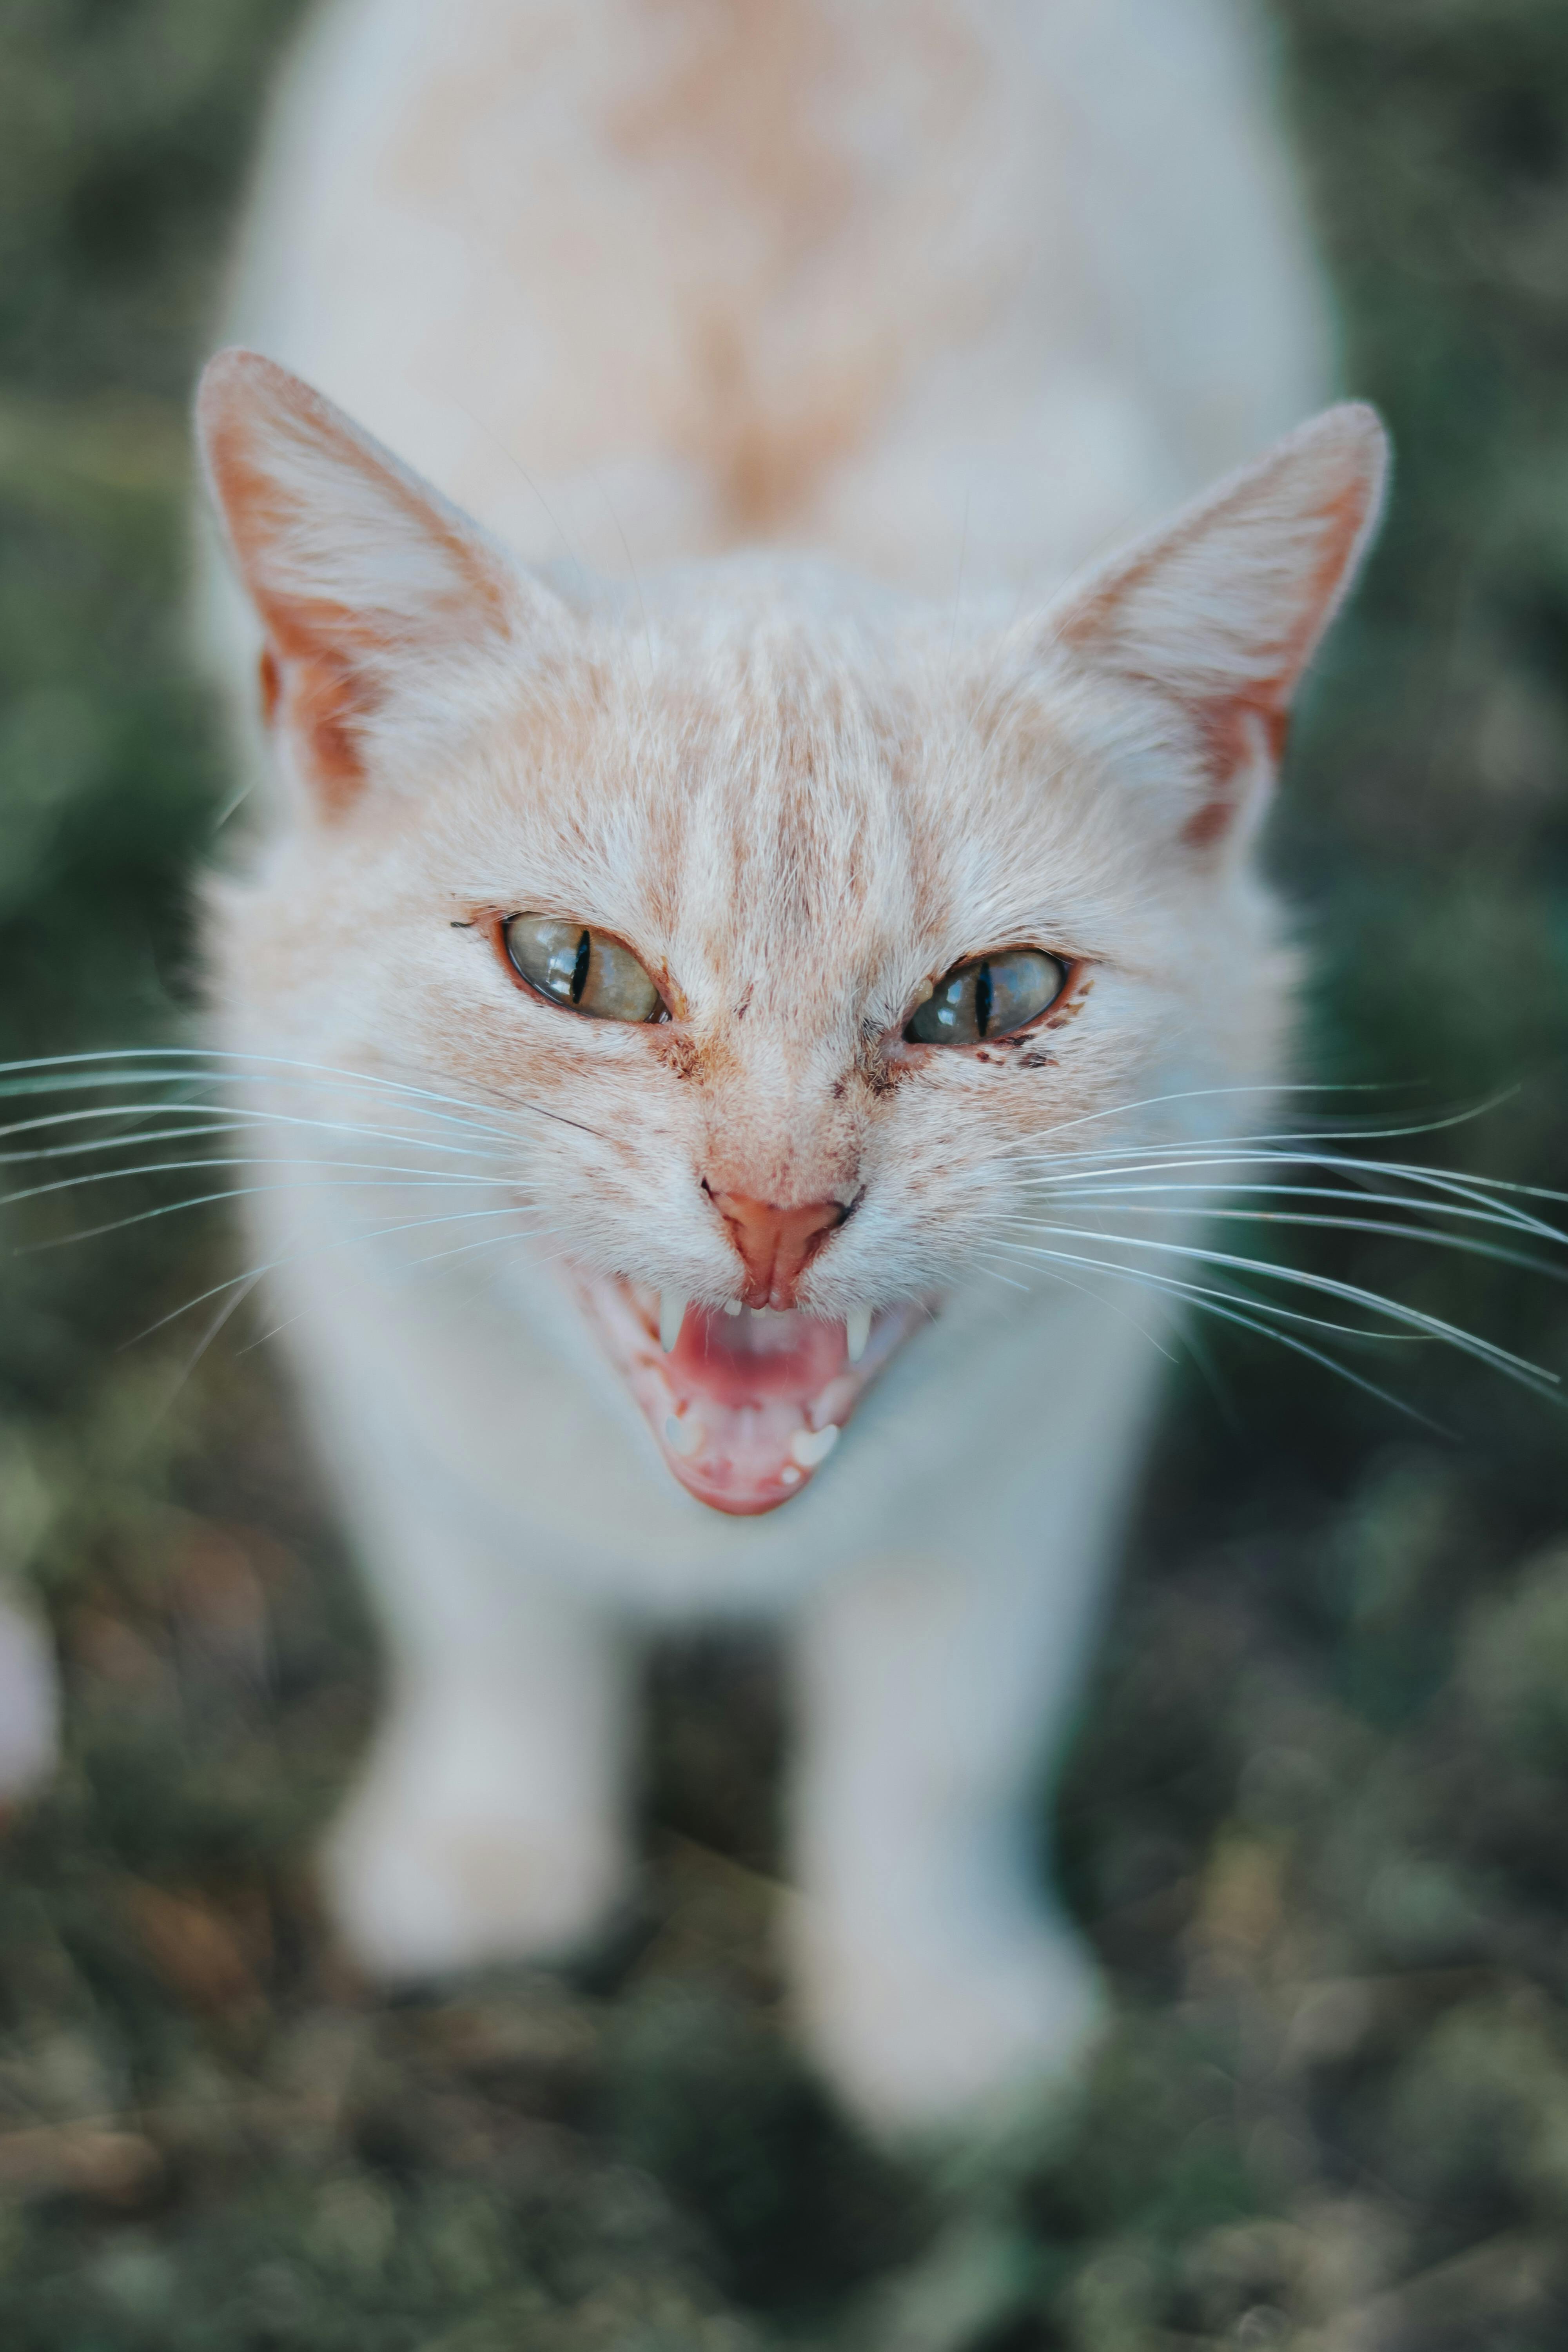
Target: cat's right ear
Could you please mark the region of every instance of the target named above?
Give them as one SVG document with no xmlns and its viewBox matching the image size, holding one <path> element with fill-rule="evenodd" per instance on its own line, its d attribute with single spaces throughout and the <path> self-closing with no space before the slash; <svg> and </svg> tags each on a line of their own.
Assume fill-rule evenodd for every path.
<svg viewBox="0 0 1568 2352">
<path fill-rule="evenodd" d="M 264 628 L 261 689 L 268 723 L 286 732 L 291 753 L 321 803 L 332 813 L 349 804 L 363 785 L 378 719 L 406 713 L 529 629 L 565 617 L 554 598 L 524 579 L 477 527 L 310 385 L 268 359 L 245 350 L 225 350 L 206 366 L 196 399 L 196 425 L 205 468 L 239 574 Z"/>
<path fill-rule="evenodd" d="M 1181 836 L 1195 852 L 1217 853 L 1244 845 L 1267 799 L 1281 755 L 1290 709 L 1305 670 L 1352 583 L 1376 527 L 1386 481 L 1389 443 L 1375 412 L 1360 403 L 1331 407 L 1200 499 L 1169 524 L 1070 585 L 1047 619 L 1047 640 L 1086 668 L 1165 700 L 1191 754 Z"/>
</svg>

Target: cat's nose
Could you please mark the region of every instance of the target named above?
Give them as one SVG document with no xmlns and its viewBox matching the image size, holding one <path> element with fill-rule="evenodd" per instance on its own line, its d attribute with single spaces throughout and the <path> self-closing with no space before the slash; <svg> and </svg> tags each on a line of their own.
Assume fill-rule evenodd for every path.
<svg viewBox="0 0 1568 2352">
<path fill-rule="evenodd" d="M 832 1232 L 845 1221 L 849 1210 L 837 1201 L 826 1199 L 790 1207 L 731 1192 L 716 1191 L 704 1184 L 729 1229 L 747 1275 L 743 1303 L 754 1308 L 787 1309 L 795 1306 L 795 1288 L 801 1274 Z"/>
</svg>

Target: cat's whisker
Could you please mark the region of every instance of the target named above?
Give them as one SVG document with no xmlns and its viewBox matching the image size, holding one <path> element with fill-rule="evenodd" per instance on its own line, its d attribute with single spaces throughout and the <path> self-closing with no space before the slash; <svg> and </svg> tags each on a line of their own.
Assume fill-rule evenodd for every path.
<svg viewBox="0 0 1568 2352">
<path fill-rule="evenodd" d="M 1077 1282 L 1058 1272 L 1053 1272 L 1050 1278 L 1054 1283 L 1074 1291 L 1137 1328 L 1170 1362 L 1176 1363 L 1179 1360 L 1174 1350 L 1166 1345 L 1133 1315 L 1112 1301 L 1104 1298 L 1083 1283 Z M 982 1266 L 981 1270 L 992 1279 L 1007 1282 L 1008 1286 L 1023 1290 L 1027 1295 L 1030 1286 L 1010 1276 L 1002 1276 L 995 1268 Z"/>
<path fill-rule="evenodd" d="M 177 1213 L 274 1192 L 295 1192 L 301 1190 L 361 1192 L 377 1190 L 450 1189 L 451 1178 L 426 1178 L 395 1183 L 370 1183 L 355 1176 L 289 1180 L 274 1185 L 226 1186 L 206 1193 L 162 1203 L 86 1228 L 19 1245 L 17 1255 L 36 1255 L 121 1232 Z M 528 1187 L 508 1186 L 515 1193 L 524 1193 Z"/>
<path fill-rule="evenodd" d="M 1312 1149 L 1292 1139 L 1252 1139 L 1231 1144 L 1212 1141 L 1202 1144 L 1131 1147 L 1118 1154 L 1083 1158 L 1043 1150 L 1022 1168 L 1023 1181 L 1031 1185 L 1057 1190 L 1112 1176 L 1134 1177 L 1198 1170 L 1279 1169 L 1328 1173 L 1356 1188 L 1389 1181 L 1419 1186 L 1435 1194 L 1495 1208 L 1523 1198 L 1568 1204 L 1568 1194 L 1548 1188 L 1408 1162 L 1359 1158 L 1346 1153 Z M 1241 1189 L 1234 1177 L 1216 1176 L 1213 1187 L 1215 1192 Z M 1550 1226 L 1542 1228 L 1554 1239 L 1567 1238 Z"/>
<path fill-rule="evenodd" d="M 1371 1175 L 1452 1186 L 1521 1192 L 1538 1191 L 1505 1180 L 1416 1162 L 1373 1158 L 1329 1148 L 1334 1137 L 1260 1135 L 1233 1139 L 1219 1138 L 1134 1144 L 1091 1152 L 1065 1152 L 1039 1144 L 1024 1156 L 1016 1152 L 992 1154 L 984 1163 L 1037 1181 L 1084 1173 L 1139 1173 L 1165 1168 L 1320 1167 L 1343 1175 L 1349 1181 Z M 1568 1198 L 1547 1192 L 1544 1197 Z"/>
<path fill-rule="evenodd" d="M 1426 1332 L 1394 1331 L 1341 1321 L 1295 1309 L 1242 1289 L 1226 1290 L 1098 1260 L 1078 1257 L 1072 1255 L 1046 1252 L 1041 1254 L 1053 1263 L 1049 1278 L 1056 1283 L 1064 1278 L 1056 1269 L 1056 1262 L 1080 1264 L 1087 1269 L 1116 1276 L 1183 1298 L 1224 1300 L 1268 1318 L 1268 1328 L 1286 1324 L 1367 1346 L 1420 1347 L 1440 1344 Z"/>
<path fill-rule="evenodd" d="M 1489 1223 L 1552 1246 L 1568 1246 L 1568 1233 L 1522 1206 L 1512 1189 L 1480 1187 L 1415 1168 L 1392 1168 L 1377 1172 L 1364 1167 L 1342 1185 L 1311 1186 L 1241 1181 L 1234 1177 L 1195 1182 L 1169 1177 L 1156 1184 L 1142 1176 L 1136 1184 L 1107 1186 L 1101 1178 L 1089 1174 L 1060 1180 L 1040 1176 L 1029 1181 L 1031 1191 L 1074 1202 L 1144 1192 L 1187 1196 L 1194 1201 L 1194 1213 L 1220 1213 L 1226 1197 L 1243 1193 L 1285 1199 L 1316 1197 L 1341 1202 L 1348 1211 L 1363 1207 L 1397 1209 L 1421 1220 Z M 1380 1190 L 1383 1181 L 1419 1187 L 1416 1196 Z M 1343 1174 L 1344 1171 L 1331 1160 L 1319 1162 L 1311 1172 Z M 1431 1230 L 1430 1223 L 1410 1230 Z"/>
<path fill-rule="evenodd" d="M 236 1287 L 233 1296 L 223 1303 L 215 1316 L 211 1318 L 202 1338 L 182 1368 L 179 1375 L 163 1402 L 163 1412 L 167 1411 L 193 1376 L 197 1367 L 236 1313 L 252 1294 L 262 1277 L 259 1274 Z"/>
<path fill-rule="evenodd" d="M 1568 1279 L 1568 1266 L 1557 1267 L 1535 1254 L 1503 1246 L 1470 1234 L 1447 1232 L 1433 1226 L 1368 1217 L 1338 1216 L 1323 1213 L 1215 1208 L 1204 1212 L 1200 1222 L 1258 1223 L 1277 1227 L 1364 1234 L 1426 1247 L 1449 1250 L 1468 1257 L 1513 1266 L 1560 1283 Z M 1193 1210 L 1111 1202 L 1109 1211 L 1118 1217 L 1170 1218 L 1190 1223 L 1200 1221 Z M 1098 1203 L 1093 1200 L 1072 1202 L 1073 1210 L 1093 1209 Z"/>
<path fill-rule="evenodd" d="M 410 1220 L 398 1224 L 337 1235 L 333 1240 L 300 1250 L 290 1248 L 211 1286 L 162 1315 L 120 1346 L 121 1350 L 139 1345 L 196 1307 L 242 1285 L 251 1287 L 281 1267 L 328 1255 L 348 1247 L 377 1244 L 419 1229 L 458 1221 L 470 1213 L 459 1212 L 448 1216 Z M 521 1202 L 510 1210 L 482 1213 L 534 1214 Z M 233 1197 L 222 1193 L 215 1199 Z"/>
<path fill-rule="evenodd" d="M 1079 1254 L 1040 1251 L 1040 1258 L 1102 1273 L 1110 1279 L 1128 1282 L 1157 1295 L 1178 1298 L 1196 1312 L 1211 1315 L 1269 1339 L 1326 1369 L 1362 1391 L 1434 1430 L 1440 1425 L 1395 1392 L 1364 1378 L 1325 1351 L 1278 1326 L 1279 1318 L 1338 1332 L 1342 1327 L 1321 1325 L 1321 1318 L 1300 1316 L 1272 1302 L 1246 1301 L 1259 1313 L 1247 1313 L 1236 1303 L 1237 1295 L 1159 1275 L 1147 1268 L 1132 1268 L 1085 1258 Z M 1342 1336 L 1384 1344 L 1396 1335 L 1413 1340 L 1415 1335 L 1369 1334 L 1346 1328 Z M 1276 1320 L 1258 1319 L 1265 1312 Z"/>
<path fill-rule="evenodd" d="M 430 1265 L 498 1246 L 510 1240 L 526 1241 L 531 1244 L 551 1236 L 557 1229 L 550 1228 L 541 1232 L 485 1236 L 475 1242 L 456 1245 L 452 1250 L 426 1254 L 407 1260 L 395 1271 L 405 1274 L 417 1273 Z M 299 1312 L 283 1318 L 237 1350 L 241 1357 L 268 1344 L 300 1319 Z M 230 1310 L 226 1309 L 223 1321 Z"/>
<path fill-rule="evenodd" d="M 1024 1295 L 1028 1295 L 1029 1286 L 1015 1277 L 1004 1275 L 994 1268 L 981 1267 L 988 1277 L 1002 1283 Z"/>
<path fill-rule="evenodd" d="M 153 1131 L 159 1119 L 180 1123 L 170 1130 L 198 1138 L 205 1134 L 289 1129 L 342 1136 L 457 1160 L 494 1162 L 518 1151 L 523 1139 L 491 1131 L 444 1129 L 431 1133 L 404 1118 L 395 1124 L 349 1116 L 329 1118 L 258 1103 L 159 1098 L 136 1104 L 96 1104 L 40 1115 L 0 1128 L 0 1144 L 25 1145 L 24 1150 L 0 1150 L 0 1165 L 18 1164 L 25 1159 L 115 1151 L 163 1137 Z M 51 1147 L 33 1139 L 63 1134 L 68 1139 Z"/>
<path fill-rule="evenodd" d="M 268 1088 L 279 1095 L 284 1105 L 324 1096 L 333 1104 L 375 1103 L 433 1133 L 448 1130 L 506 1141 L 542 1109 L 537 1105 L 472 1102 L 379 1078 L 374 1074 L 312 1066 L 269 1065 L 257 1056 L 254 1065 L 234 1061 L 206 1067 L 194 1057 L 172 1063 L 162 1056 L 136 1066 L 61 1062 L 57 1066 L 31 1066 L 32 1075 L 0 1084 L 0 1100 L 19 1105 L 82 1094 L 92 1098 L 79 1113 L 133 1116 L 141 1109 L 156 1108 L 160 1095 L 168 1109 L 237 1108 L 237 1095 L 261 1117 L 273 1106 L 254 1100 L 254 1089 Z"/>
<path fill-rule="evenodd" d="M 1102 1156 L 1147 1157 L 1184 1151 L 1303 1148 L 1320 1150 L 1331 1142 L 1356 1144 L 1440 1133 L 1482 1118 L 1517 1093 L 1517 1087 L 1507 1088 L 1485 1101 L 1415 1121 L 1354 1126 L 1329 1126 L 1278 1131 L 1253 1130 L 1236 1137 L 1180 1137 L 1106 1146 L 1101 1152 L 1076 1153 L 1063 1150 L 1055 1139 L 1080 1126 L 1177 1102 L 1260 1093 L 1344 1091 L 1315 1087 L 1283 1088 L 1247 1086 L 1201 1089 L 1112 1106 L 1061 1122 L 1044 1132 L 1013 1139 L 987 1157 L 997 1164 L 1033 1155 L 1047 1162 Z"/>
<path fill-rule="evenodd" d="M 1376 1091 L 1375 1087 L 1300 1082 L 1285 1085 L 1253 1082 L 1176 1090 L 1101 1107 L 1054 1123 L 1049 1131 L 1052 1137 L 1113 1119 L 1181 1104 L 1263 1097 L 1274 1101 L 1289 1095 Z M 1022 1139 L 1014 1146 L 1003 1145 L 995 1157 L 1005 1157 L 1010 1150 L 1026 1150 L 1035 1139 Z M 1471 1111 L 1461 1115 L 1468 1118 L 1479 1114 Z M 1401 1131 L 1424 1132 L 1425 1128 Z"/>
<path fill-rule="evenodd" d="M 466 1160 L 499 1160 L 505 1155 L 497 1150 L 425 1138 L 400 1129 L 366 1127 L 352 1120 L 321 1120 L 286 1113 L 255 1112 L 229 1113 L 222 1107 L 178 1107 L 176 1114 L 185 1124 L 162 1129 L 149 1127 L 144 1118 L 121 1134 L 89 1136 L 75 1142 L 36 1147 L 18 1151 L 0 1151 L 0 1166 L 17 1166 L 44 1160 L 106 1154 L 169 1140 L 201 1140 L 207 1138 L 286 1129 L 346 1137 L 366 1143 L 392 1146 Z M 113 1118 L 116 1112 L 63 1114 L 0 1132 L 0 1139 L 21 1133 L 73 1124 L 85 1118 Z M 165 1114 L 160 1108 L 145 1115 L 150 1118 Z"/>
<path fill-rule="evenodd" d="M 0 1209 L 96 1184 L 171 1174 L 201 1173 L 218 1169 L 270 1168 L 330 1169 L 369 1182 L 387 1178 L 433 1185 L 514 1187 L 515 1180 L 507 1176 L 486 1176 L 471 1171 L 406 1168 L 386 1163 L 321 1160 L 314 1156 L 291 1159 L 284 1155 L 246 1154 L 143 1162 L 132 1166 L 81 1171 L 0 1195 Z"/>
<path fill-rule="evenodd" d="M 1558 1375 L 1447 1320 L 1336 1277 L 1205 1248 L 1197 1244 L 1156 1240 L 1143 1235 L 1110 1234 L 1081 1228 L 1039 1224 L 1029 1229 L 1057 1238 L 1090 1240 L 1103 1246 L 1162 1254 L 1227 1272 L 1252 1276 L 1338 1298 L 1448 1345 L 1546 1394 L 1561 1386 Z M 994 1246 L 1028 1255 L 1037 1245 L 1003 1240 Z"/>
<path fill-rule="evenodd" d="M 1399 1194 L 1350 1192 L 1331 1187 L 1251 1184 L 1224 1185 L 1174 1183 L 1099 1185 L 1089 1181 L 1047 1189 L 1075 1208 L 1110 1202 L 1120 1214 L 1302 1225 L 1318 1224 L 1385 1232 L 1412 1240 L 1436 1239 L 1442 1229 L 1431 1221 L 1444 1217 L 1458 1223 L 1489 1225 L 1545 1242 L 1568 1244 L 1568 1234 L 1506 1203 L 1479 1207 Z M 1420 1223 L 1370 1223 L 1360 1216 L 1238 1205 L 1233 1196 L 1240 1193 L 1287 1201 L 1311 1200 L 1332 1202 L 1340 1207 L 1405 1211 Z M 1142 1197 L 1153 1193 L 1187 1195 L 1182 1202 Z M 1450 1243 L 1462 1242 L 1463 1236 L 1448 1235 Z"/>
<path fill-rule="evenodd" d="M 1340 1297 L 1445 1340 L 1521 1367 L 1524 1361 L 1439 1318 L 1341 1278 L 1205 1247 L 1197 1244 L 1159 1240 L 1147 1236 L 1046 1223 L 1032 1223 L 1019 1229 L 1061 1238 L 1089 1238 L 1105 1246 L 1162 1254 L 1313 1290 Z M 1029 1244 L 1005 1242 L 1004 1247 L 1027 1248 Z"/>
<path fill-rule="evenodd" d="M 93 1135 L 77 1141 L 0 1153 L 0 1167 L 105 1155 L 168 1141 L 201 1141 L 211 1138 L 287 1130 L 346 1138 L 363 1145 L 397 1148 L 464 1162 L 499 1161 L 510 1156 L 500 1151 L 431 1139 L 399 1129 L 366 1127 L 353 1121 L 314 1119 L 289 1114 L 245 1114 L 227 1116 L 216 1108 L 205 1120 L 192 1120 L 182 1108 L 179 1116 L 186 1123 L 160 1129 L 140 1123 L 121 1135 Z"/>
<path fill-rule="evenodd" d="M 137 1062 L 169 1063 L 172 1079 L 194 1075 L 200 1065 L 211 1072 L 211 1083 L 224 1081 L 236 1070 L 241 1076 L 288 1071 L 291 1085 L 304 1077 L 403 1096 L 412 1100 L 440 1106 L 444 1110 L 493 1118 L 497 1114 L 514 1118 L 539 1117 L 592 1134 L 599 1132 L 580 1120 L 536 1103 L 477 1102 L 376 1073 L 353 1070 L 287 1057 L 215 1049 L 163 1046 L 112 1048 L 0 1064 L 0 1092 L 26 1092 L 28 1079 L 40 1074 L 64 1074 L 64 1082 L 91 1083 L 85 1072 Z"/>
<path fill-rule="evenodd" d="M 1090 1150 L 1063 1150 L 1047 1134 L 1019 1139 L 989 1156 L 988 1163 L 1000 1166 L 1089 1167 L 1124 1160 L 1135 1166 L 1164 1160 L 1219 1164 L 1247 1159 L 1285 1161 L 1321 1159 L 1327 1164 L 1352 1170 L 1363 1167 L 1417 1169 L 1434 1177 L 1448 1176 L 1464 1181 L 1463 1173 L 1425 1162 L 1392 1161 L 1331 1147 L 1342 1144 L 1378 1140 L 1384 1131 L 1296 1130 L 1260 1130 L 1236 1136 L 1167 1137 L 1142 1141 L 1124 1140 Z M 1473 1181 L 1501 1184 L 1510 1181 L 1476 1175 Z M 1411 1129 L 1386 1131 L 1404 1136 Z"/>
<path fill-rule="evenodd" d="M 401 1110 L 446 1124 L 467 1125 L 489 1122 L 510 1108 L 496 1102 L 472 1102 L 379 1077 L 374 1074 L 325 1066 L 268 1064 L 264 1057 L 236 1057 L 208 1066 L 208 1056 L 171 1056 L 165 1048 L 137 1066 L 105 1067 L 99 1061 L 13 1066 L 31 1074 L 0 1082 L 0 1099 L 20 1100 L 57 1093 L 142 1089 L 157 1086 L 184 1088 L 190 1094 L 244 1087 L 285 1086 L 291 1091 L 367 1096 L 395 1100 Z M 523 1104 L 518 1115 L 526 1115 L 531 1106 Z"/>
<path fill-rule="evenodd" d="M 424 1254 L 407 1261 L 407 1268 L 415 1270 L 486 1248 L 500 1245 L 510 1240 L 526 1241 L 531 1248 L 539 1241 L 551 1237 L 562 1228 L 547 1228 L 511 1234 L 487 1235 L 472 1242 L 454 1245 L 451 1249 Z"/>
</svg>

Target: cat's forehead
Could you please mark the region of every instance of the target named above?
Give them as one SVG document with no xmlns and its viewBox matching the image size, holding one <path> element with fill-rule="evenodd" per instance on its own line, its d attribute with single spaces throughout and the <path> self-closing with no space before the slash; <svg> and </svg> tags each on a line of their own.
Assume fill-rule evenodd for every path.
<svg viewBox="0 0 1568 2352">
<path fill-rule="evenodd" d="M 622 934 L 639 950 L 679 959 L 683 981 L 697 995 L 791 992 L 825 968 L 901 985 L 933 956 L 984 947 L 1023 920 L 1061 873 L 1071 829 L 1052 817 L 1060 760 L 1047 715 L 1037 713 L 1028 743 L 997 723 L 997 681 L 973 650 L 937 618 L 750 597 L 738 581 L 735 596 L 605 635 L 592 658 L 544 708 L 536 699 L 515 729 L 498 852 L 508 864 L 506 891 Z"/>
</svg>

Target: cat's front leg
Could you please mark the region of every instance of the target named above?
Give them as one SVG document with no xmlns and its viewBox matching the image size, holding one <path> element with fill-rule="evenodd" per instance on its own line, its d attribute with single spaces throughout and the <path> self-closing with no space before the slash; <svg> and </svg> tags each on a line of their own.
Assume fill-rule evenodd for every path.
<svg viewBox="0 0 1568 2352">
<path fill-rule="evenodd" d="M 363 1965 L 384 1978 L 419 1979 L 505 1959 L 558 1959 L 593 1937 L 626 1888 L 630 1867 L 625 1780 L 628 1684 L 622 1636 L 599 1611 L 528 1573 L 476 1529 L 430 1508 L 410 1485 L 383 1491 L 354 1515 L 389 1640 L 388 1704 L 360 1780 L 329 1834 L 322 1857 L 328 1898 L 347 1948 Z"/>
<path fill-rule="evenodd" d="M 1102 1565 L 1105 1533 L 1079 1525 L 1072 1548 L 977 1547 L 970 1557 L 884 1556 L 821 1594 L 805 1615 L 797 1641 L 802 1750 L 792 1805 L 797 1888 L 788 1916 L 797 2000 L 810 2043 L 846 2102 L 877 2130 L 896 2132 L 974 2120 L 1074 2072 L 1092 2045 L 1104 2006 L 1096 1968 L 1079 1935 L 1040 1882 L 1042 1774 L 1065 1731 Z"/>
</svg>

